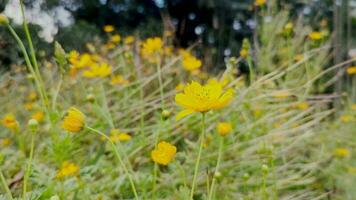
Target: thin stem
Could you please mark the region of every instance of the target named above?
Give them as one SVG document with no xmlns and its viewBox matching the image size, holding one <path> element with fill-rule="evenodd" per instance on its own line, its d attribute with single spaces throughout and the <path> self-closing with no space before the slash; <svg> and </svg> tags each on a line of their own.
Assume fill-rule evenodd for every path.
<svg viewBox="0 0 356 200">
<path fill-rule="evenodd" d="M 164 109 L 164 98 L 163 83 L 162 78 L 161 67 L 160 60 L 158 60 L 157 65 L 157 69 L 159 84 L 160 91 L 161 103 L 161 108 Z"/>
<path fill-rule="evenodd" d="M 14 197 L 13 199 L 12 194 L 8 186 L 5 178 L 1 169 L 0 167 L 0 176 L 3 187 L 5 190 L 7 195 L 10 200 L 14 200 Z"/>
<path fill-rule="evenodd" d="M 118 151 L 116 146 L 112 140 L 105 134 L 100 131 L 95 129 L 88 126 L 86 126 L 87 129 L 103 137 L 108 140 L 113 150 L 115 155 L 119 161 L 121 166 L 123 167 L 124 171 L 126 174 L 128 178 L 133 192 L 136 200 L 140 199 L 138 197 L 138 196 L 135 185 L 132 178 L 130 173 L 122 159 Z"/>
<path fill-rule="evenodd" d="M 192 186 L 190 194 L 190 200 L 193 200 L 194 193 L 196 182 L 197 175 L 198 173 L 199 167 L 201 156 L 202 151 L 204 142 L 205 132 L 205 117 L 206 119 L 205 113 L 202 113 L 202 132 L 200 136 L 200 145 L 198 155 L 195 166 L 194 174 L 193 179 Z"/>
<path fill-rule="evenodd" d="M 224 138 L 225 137 L 221 136 L 220 139 L 219 149 L 217 161 L 214 174 L 212 182 L 210 191 L 209 195 L 208 200 L 211 200 L 213 197 L 215 184 L 216 182 L 216 174 L 218 173 L 220 164 L 221 162 L 222 155 L 224 142 Z"/>
<path fill-rule="evenodd" d="M 23 189 L 23 200 L 26 200 L 26 196 L 27 184 L 31 171 L 33 156 L 34 148 L 34 144 L 35 132 L 36 134 L 35 130 L 33 130 L 31 136 L 31 143 L 29 159 L 27 167 L 24 178 Z"/>
</svg>

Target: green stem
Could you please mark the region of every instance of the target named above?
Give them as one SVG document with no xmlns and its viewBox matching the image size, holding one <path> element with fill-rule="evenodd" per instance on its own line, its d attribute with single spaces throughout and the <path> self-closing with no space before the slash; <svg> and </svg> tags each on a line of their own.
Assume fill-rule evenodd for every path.
<svg viewBox="0 0 356 200">
<path fill-rule="evenodd" d="M 222 135 L 220 138 L 220 140 L 219 149 L 217 161 L 214 174 L 212 182 L 210 191 L 209 195 L 208 200 L 211 200 L 213 197 L 215 184 L 216 182 L 216 174 L 218 173 L 220 164 L 221 162 L 222 153 L 223 149 L 224 139 Z"/>
<path fill-rule="evenodd" d="M 196 182 L 197 175 L 198 173 L 199 167 L 201 156 L 202 151 L 204 142 L 205 132 L 205 117 L 206 119 L 205 113 L 202 113 L 202 132 L 200 136 L 200 145 L 198 155 L 195 166 L 194 174 L 193 178 L 191 191 L 190 194 L 190 200 L 193 200 L 194 193 Z"/>
<path fill-rule="evenodd" d="M 109 142 L 113 150 L 115 155 L 119 161 L 121 166 L 123 167 L 124 171 L 126 174 L 128 178 L 133 192 L 136 200 L 140 199 L 138 197 L 138 196 L 135 185 L 132 178 L 130 173 L 122 159 L 115 144 L 114 143 L 108 136 L 100 131 L 95 129 L 88 126 L 86 126 L 87 129 L 107 139 Z"/>
<path fill-rule="evenodd" d="M 157 69 L 159 84 L 160 91 L 161 103 L 161 108 L 163 111 L 164 107 L 164 97 L 163 84 L 162 77 L 161 68 L 160 59 L 157 64 Z"/>
<path fill-rule="evenodd" d="M 0 167 L 0 176 L 3 187 L 5 190 L 7 195 L 10 200 L 14 200 L 14 197 L 13 199 L 12 194 L 8 186 L 5 178 L 1 169 Z"/>
<path fill-rule="evenodd" d="M 35 130 L 33 130 L 31 136 L 31 143 L 29 159 L 27 167 L 24 178 L 23 189 L 23 200 L 26 200 L 26 196 L 27 184 L 31 171 L 33 157 L 34 145 L 35 132 L 36 134 Z"/>
</svg>

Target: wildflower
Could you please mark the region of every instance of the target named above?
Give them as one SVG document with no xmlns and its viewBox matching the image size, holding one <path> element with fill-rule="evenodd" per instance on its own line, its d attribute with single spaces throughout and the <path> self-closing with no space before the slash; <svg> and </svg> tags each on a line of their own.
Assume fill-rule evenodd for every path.
<svg viewBox="0 0 356 200">
<path fill-rule="evenodd" d="M 79 166 L 73 163 L 66 161 L 64 162 L 63 162 L 59 170 L 57 171 L 56 178 L 58 178 L 58 179 L 66 177 L 75 175 L 79 172 L 80 168 Z"/>
<path fill-rule="evenodd" d="M 71 107 L 67 112 L 67 113 L 63 120 L 62 124 L 62 128 L 70 132 L 74 132 L 73 133 L 81 131 L 84 125 L 85 118 L 84 114 L 74 107 Z"/>
<path fill-rule="evenodd" d="M 176 94 L 175 99 L 176 103 L 185 109 L 179 113 L 176 117 L 177 121 L 178 120 L 190 114 L 197 112 L 206 112 L 210 110 L 213 110 L 222 108 L 229 104 L 232 99 L 233 95 L 233 91 L 234 90 L 230 89 L 224 93 L 223 93 L 222 89 L 222 85 L 219 83 L 209 83 L 203 86 L 198 83 L 194 81 L 186 86 L 183 93 Z"/>
<path fill-rule="evenodd" d="M 27 97 L 28 100 L 31 101 L 35 101 L 37 98 L 37 93 L 33 91 L 29 93 Z"/>
<path fill-rule="evenodd" d="M 352 75 L 356 74 L 356 66 L 351 66 L 353 67 L 348 67 L 346 71 L 347 71 L 347 74 Z"/>
<path fill-rule="evenodd" d="M 343 122 L 348 123 L 346 122 L 351 122 L 353 120 L 353 116 L 351 115 L 342 115 L 341 117 L 340 115 L 340 120 Z"/>
<path fill-rule="evenodd" d="M 102 78 L 106 77 L 110 75 L 112 70 L 112 67 L 106 63 L 102 63 L 104 64 L 98 65 L 96 64 L 92 66 L 87 70 L 84 71 L 82 75 L 87 78 L 94 78 L 99 77 L 97 78 Z"/>
<path fill-rule="evenodd" d="M 267 0 L 255 0 L 255 4 L 254 2 L 255 6 L 262 6 L 266 4 Z"/>
<path fill-rule="evenodd" d="M 114 34 L 116 35 L 113 35 L 110 39 L 111 42 L 115 43 L 119 43 L 121 40 L 121 36 L 118 34 Z"/>
<path fill-rule="evenodd" d="M 11 139 L 9 138 L 4 138 L 0 140 L 0 143 L 2 147 L 4 147 L 10 145 L 11 141 Z"/>
<path fill-rule="evenodd" d="M 190 72 L 191 72 L 200 68 L 202 64 L 202 62 L 200 60 L 193 56 L 187 56 L 183 57 L 182 63 L 185 70 L 189 71 Z"/>
<path fill-rule="evenodd" d="M 302 102 L 301 102 L 297 104 L 297 108 L 301 110 L 305 110 L 309 108 L 309 103 L 306 101 Z"/>
<path fill-rule="evenodd" d="M 162 51 L 163 47 L 163 43 L 162 39 L 158 37 L 153 37 L 155 38 L 149 38 L 144 41 L 142 49 L 142 53 L 145 55 L 149 55 L 148 56 L 156 53 L 160 53 Z"/>
<path fill-rule="evenodd" d="M 83 68 L 88 67 L 94 64 L 94 60 L 93 62 L 91 55 L 86 53 L 80 56 L 78 61 L 73 64 L 75 68 L 79 69 Z"/>
<path fill-rule="evenodd" d="M 126 36 L 124 39 L 124 44 L 128 45 L 133 43 L 135 39 L 133 36 Z"/>
<path fill-rule="evenodd" d="M 9 23 L 9 21 L 6 15 L 2 14 L 0 14 L 0 25 L 5 25 Z"/>
<path fill-rule="evenodd" d="M 19 128 L 19 124 L 14 115 L 12 114 L 8 114 L 4 116 L 2 120 L 2 125 L 7 128 L 13 131 L 17 131 Z"/>
<path fill-rule="evenodd" d="M 33 108 L 33 103 L 25 103 L 24 106 L 25 109 L 28 110 L 32 110 Z"/>
<path fill-rule="evenodd" d="M 231 133 L 232 129 L 232 127 L 231 123 L 225 122 L 220 122 L 220 124 L 219 122 L 217 126 L 217 130 L 219 134 L 219 135 L 224 136 L 225 136 L 230 133 Z"/>
<path fill-rule="evenodd" d="M 348 149 L 344 148 L 337 148 L 335 151 L 335 155 L 339 157 L 347 157 L 350 153 Z"/>
<path fill-rule="evenodd" d="M 104 32 L 110 33 L 114 31 L 115 30 L 114 26 L 110 25 L 105 25 L 103 28 Z"/>
<path fill-rule="evenodd" d="M 39 111 L 35 113 L 31 116 L 31 119 L 34 119 L 38 121 L 39 122 L 43 121 L 44 116 L 44 112 L 40 111 Z"/>
<path fill-rule="evenodd" d="M 289 97 L 291 95 L 289 91 L 285 90 L 280 90 L 275 92 L 274 91 L 273 95 L 275 98 L 282 99 Z"/>
<path fill-rule="evenodd" d="M 248 50 L 244 49 L 241 49 L 240 52 L 240 57 L 245 58 L 248 56 Z"/>
<path fill-rule="evenodd" d="M 159 164 L 163 165 L 167 165 L 173 159 L 175 155 L 177 150 L 175 146 L 167 142 L 163 141 L 157 145 L 157 148 L 152 151 L 151 152 L 151 157 L 153 161 Z"/>
<path fill-rule="evenodd" d="M 322 39 L 323 37 L 322 33 L 321 32 L 317 32 L 316 31 L 309 33 L 309 35 L 308 35 L 310 39 L 314 41 L 318 41 Z"/>
<path fill-rule="evenodd" d="M 126 85 L 130 82 L 129 81 L 125 79 L 122 75 L 116 75 L 117 76 L 113 76 L 111 79 L 111 85 Z"/>
<path fill-rule="evenodd" d="M 125 141 L 127 141 L 131 140 L 132 137 L 129 134 L 121 132 L 119 129 L 112 129 L 110 132 L 110 139 L 114 142 Z"/>
</svg>

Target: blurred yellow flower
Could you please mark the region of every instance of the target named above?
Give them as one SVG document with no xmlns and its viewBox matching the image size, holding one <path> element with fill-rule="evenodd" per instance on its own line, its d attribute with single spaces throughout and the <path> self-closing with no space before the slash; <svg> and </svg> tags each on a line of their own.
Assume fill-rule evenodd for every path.
<svg viewBox="0 0 356 200">
<path fill-rule="evenodd" d="M 302 54 L 296 54 L 298 55 L 294 56 L 294 60 L 297 62 L 299 62 L 304 59 L 304 55 Z"/>
<path fill-rule="evenodd" d="M 301 102 L 297 104 L 297 108 L 301 110 L 307 110 L 309 107 L 309 103 L 306 101 L 302 101 L 304 102 Z"/>
<path fill-rule="evenodd" d="M 84 126 L 85 118 L 84 114 L 80 111 L 74 107 L 71 107 L 67 112 L 67 113 L 63 120 L 62 124 L 62 128 L 70 132 L 76 133 L 77 132 L 81 131 Z"/>
<path fill-rule="evenodd" d="M 114 142 L 124 141 L 128 141 L 131 140 L 132 137 L 129 134 L 121 132 L 119 129 L 112 129 L 110 132 L 110 139 Z"/>
<path fill-rule="evenodd" d="M 222 136 L 226 136 L 228 134 L 232 132 L 232 127 L 231 123 L 227 122 L 221 122 L 217 124 L 217 128 L 218 134 Z"/>
<path fill-rule="evenodd" d="M 115 27 L 111 25 L 105 25 L 103 28 L 104 32 L 110 33 L 114 31 L 115 29 Z"/>
<path fill-rule="evenodd" d="M 35 101 L 37 98 L 37 93 L 33 91 L 29 93 L 27 97 L 28 100 L 31 101 Z"/>
<path fill-rule="evenodd" d="M 26 103 L 24 104 L 24 108 L 27 110 L 32 110 L 34 106 L 33 107 L 33 103 L 29 102 L 31 103 Z"/>
<path fill-rule="evenodd" d="M 119 43 L 121 40 L 121 36 L 118 34 L 114 34 L 116 35 L 113 35 L 110 39 L 111 42 L 115 43 Z"/>
<path fill-rule="evenodd" d="M 352 75 L 356 74 L 356 66 L 351 66 L 353 67 L 348 67 L 346 71 L 347 71 L 347 74 Z"/>
<path fill-rule="evenodd" d="M 11 141 L 11 139 L 9 138 L 4 138 L 0 140 L 0 143 L 2 147 L 4 147 L 10 145 Z"/>
<path fill-rule="evenodd" d="M 4 116 L 1 121 L 3 126 L 13 131 L 18 131 L 19 127 L 19 123 L 18 122 L 13 114 L 8 114 Z"/>
<path fill-rule="evenodd" d="M 291 93 L 289 91 L 285 90 L 280 90 L 272 93 L 273 97 L 280 99 L 289 98 L 287 97 L 291 96 Z"/>
<path fill-rule="evenodd" d="M 318 41 L 322 39 L 323 38 L 323 34 L 321 32 L 317 32 L 315 31 L 310 33 L 308 34 L 310 35 L 308 35 L 311 40 Z"/>
<path fill-rule="evenodd" d="M 202 64 L 202 62 L 200 60 L 193 56 L 184 56 L 182 61 L 183 67 L 186 70 L 190 72 L 194 71 L 200 68 Z"/>
<path fill-rule="evenodd" d="M 340 120 L 343 122 L 348 123 L 346 122 L 351 122 L 353 120 L 353 116 L 351 115 L 342 115 L 341 117 L 340 115 Z"/>
<path fill-rule="evenodd" d="M 142 45 L 142 54 L 145 55 L 149 56 L 154 54 L 159 53 L 163 50 L 163 43 L 162 39 L 158 37 L 153 37 L 155 38 L 149 38 L 144 41 Z"/>
<path fill-rule="evenodd" d="M 348 149 L 344 148 L 337 148 L 335 151 L 335 155 L 341 157 L 347 157 L 350 153 Z"/>
<path fill-rule="evenodd" d="M 197 112 L 206 112 L 210 110 L 220 109 L 224 107 L 230 103 L 233 97 L 233 91 L 234 90 L 230 89 L 223 94 L 223 88 L 221 84 L 217 82 L 207 84 L 202 86 L 197 82 L 193 81 L 185 86 L 183 93 L 176 94 L 175 99 L 176 103 L 185 109 L 179 113 L 176 117 L 177 121 L 178 120 L 190 114 Z"/>
<path fill-rule="evenodd" d="M 157 148 L 152 151 L 151 152 L 151 157 L 153 161 L 159 164 L 164 165 L 168 165 L 169 162 L 173 159 L 175 155 L 177 150 L 175 146 L 167 142 L 163 141 L 157 145 Z"/>
<path fill-rule="evenodd" d="M 290 35 L 293 31 L 294 26 L 292 22 L 288 22 L 284 27 L 283 29 L 285 30 L 283 30 L 285 34 Z"/>
<path fill-rule="evenodd" d="M 122 75 L 115 75 L 117 76 L 113 76 L 111 79 L 111 82 L 109 82 L 113 85 L 126 85 L 130 82 L 129 81 L 125 79 Z"/>
<path fill-rule="evenodd" d="M 267 0 L 255 0 L 255 4 L 254 2 L 255 6 L 262 6 L 266 4 Z"/>
<path fill-rule="evenodd" d="M 31 119 L 34 119 L 38 121 L 39 122 L 43 121 L 44 117 L 44 112 L 40 111 L 36 112 L 35 113 L 31 115 Z"/>
<path fill-rule="evenodd" d="M 133 43 L 135 40 L 134 36 L 126 36 L 124 39 L 124 44 L 128 45 Z"/>
<path fill-rule="evenodd" d="M 90 78 L 103 78 L 109 76 L 111 74 L 112 68 L 109 64 L 105 63 L 100 64 L 102 65 L 96 65 L 98 64 L 93 65 L 88 69 L 84 71 L 83 72 L 83 77 Z"/>
<path fill-rule="evenodd" d="M 245 58 L 247 57 L 249 52 L 247 52 L 249 51 L 245 49 L 241 49 L 240 52 L 240 57 Z"/>
<path fill-rule="evenodd" d="M 354 105 L 351 105 L 351 109 L 354 110 L 356 110 L 356 104 L 352 104 Z"/>
<path fill-rule="evenodd" d="M 75 175 L 79 172 L 80 168 L 79 166 L 75 164 L 68 161 L 64 161 L 61 166 L 59 170 L 57 171 L 56 178 L 58 178 L 58 179 L 70 176 L 74 176 Z"/>
</svg>

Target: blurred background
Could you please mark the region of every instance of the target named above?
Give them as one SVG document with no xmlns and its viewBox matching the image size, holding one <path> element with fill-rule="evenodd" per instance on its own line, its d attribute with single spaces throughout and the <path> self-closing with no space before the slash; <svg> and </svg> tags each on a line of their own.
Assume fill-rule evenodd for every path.
<svg viewBox="0 0 356 200">
<path fill-rule="evenodd" d="M 193 44 L 200 58 L 204 56 L 204 64 L 208 69 L 217 70 L 223 67 L 225 58 L 239 55 L 243 38 L 247 38 L 253 41 L 257 33 L 259 21 L 269 22 L 268 14 L 263 16 L 258 15 L 258 7 L 253 6 L 255 1 L 249 0 L 25 0 L 27 16 L 31 25 L 32 34 L 36 37 L 36 47 L 40 56 L 47 56 L 48 52 L 53 52 L 53 41 L 59 41 L 67 51 L 74 49 L 80 50 L 84 48 L 86 43 L 96 38 L 103 38 L 107 36 L 101 27 L 105 25 L 114 25 L 121 36 L 134 35 L 140 38 L 155 36 L 162 36 L 165 32 L 173 35 L 173 43 L 175 47 L 187 47 Z M 326 29 L 331 31 L 333 46 L 338 49 L 334 53 L 332 61 L 339 62 L 345 59 L 355 46 L 356 26 L 356 0 L 274 0 L 277 7 L 265 11 L 271 15 L 279 10 L 284 9 L 292 11 L 288 14 L 292 20 L 298 19 L 312 30 Z M 8 67 L 12 63 L 19 62 L 19 51 L 6 29 L 0 29 L 0 64 L 3 69 Z M 0 5 L 0 11 L 6 14 L 20 30 L 22 21 L 18 5 L 18 0 L 1 0 Z"/>
</svg>

